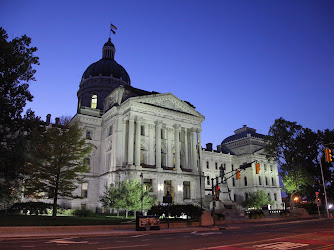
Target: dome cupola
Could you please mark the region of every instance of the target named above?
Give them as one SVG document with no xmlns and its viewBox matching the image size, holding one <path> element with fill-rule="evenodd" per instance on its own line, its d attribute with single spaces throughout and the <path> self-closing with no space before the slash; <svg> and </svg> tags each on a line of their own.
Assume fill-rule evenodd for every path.
<svg viewBox="0 0 334 250">
<path fill-rule="evenodd" d="M 78 100 L 78 108 L 85 107 L 103 110 L 103 102 L 106 97 L 116 88 L 122 85 L 131 85 L 129 76 L 125 69 L 119 64 L 114 60 L 115 52 L 115 47 L 110 38 L 109 38 L 107 42 L 103 45 L 102 50 L 102 59 L 96 62 L 91 64 L 85 71 L 82 76 L 78 93 L 77 92 Z"/>
</svg>

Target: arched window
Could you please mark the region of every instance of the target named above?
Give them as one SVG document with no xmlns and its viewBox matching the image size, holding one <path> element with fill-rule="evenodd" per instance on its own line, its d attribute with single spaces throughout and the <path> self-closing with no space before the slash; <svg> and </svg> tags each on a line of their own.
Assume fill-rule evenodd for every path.
<svg viewBox="0 0 334 250">
<path fill-rule="evenodd" d="M 244 180 L 244 185 L 247 186 L 247 177 L 245 175 Z"/>
<path fill-rule="evenodd" d="M 267 187 L 268 185 L 268 179 L 269 178 L 265 177 L 265 183 Z"/>
<path fill-rule="evenodd" d="M 211 177 L 207 176 L 207 185 L 210 185 L 210 178 Z"/>
<path fill-rule="evenodd" d="M 91 100 L 91 107 L 92 109 L 96 109 L 97 107 L 97 95 L 92 95 Z"/>
<path fill-rule="evenodd" d="M 274 178 L 272 176 L 272 186 L 275 186 Z"/>
<path fill-rule="evenodd" d="M 262 185 L 261 177 L 259 175 L 259 185 Z"/>
<path fill-rule="evenodd" d="M 274 200 L 277 201 L 277 195 L 278 194 L 274 193 Z"/>
</svg>

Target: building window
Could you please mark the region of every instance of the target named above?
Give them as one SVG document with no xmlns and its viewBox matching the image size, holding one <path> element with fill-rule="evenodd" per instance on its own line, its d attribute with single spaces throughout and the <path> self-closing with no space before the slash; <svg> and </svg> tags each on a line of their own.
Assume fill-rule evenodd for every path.
<svg viewBox="0 0 334 250">
<path fill-rule="evenodd" d="M 207 185 L 210 185 L 210 179 L 208 175 L 207 178 Z"/>
<path fill-rule="evenodd" d="M 270 193 L 268 193 L 268 197 L 271 198 L 270 195 Z"/>
<path fill-rule="evenodd" d="M 235 186 L 235 180 L 236 179 L 232 178 L 232 185 Z"/>
<path fill-rule="evenodd" d="M 274 193 L 274 200 L 277 201 L 277 195 L 278 194 Z"/>
<path fill-rule="evenodd" d="M 109 154 L 111 153 L 107 154 L 106 159 L 106 170 L 108 171 L 110 169 L 111 165 L 111 154 Z"/>
<path fill-rule="evenodd" d="M 218 169 L 218 165 L 216 161 L 215 166 L 216 171 Z"/>
<path fill-rule="evenodd" d="M 234 203 L 235 202 L 236 202 L 237 197 L 235 193 L 233 196 Z"/>
<path fill-rule="evenodd" d="M 110 125 L 108 131 L 108 136 L 112 135 L 113 131 L 113 127 L 114 126 Z"/>
<path fill-rule="evenodd" d="M 89 156 L 88 158 L 87 156 L 84 160 L 84 164 L 88 166 L 90 166 L 90 162 L 91 164 L 90 159 Z"/>
<path fill-rule="evenodd" d="M 161 139 L 165 139 L 166 138 L 165 133 L 165 131 L 162 127 L 161 132 Z"/>
<path fill-rule="evenodd" d="M 167 193 L 171 195 L 173 197 L 174 195 L 172 185 L 172 181 L 170 180 L 165 180 L 164 183 L 164 195 L 168 194 Z"/>
<path fill-rule="evenodd" d="M 206 168 L 209 169 L 209 162 L 207 160 L 206 164 Z"/>
<path fill-rule="evenodd" d="M 88 140 L 92 140 L 92 132 L 90 130 L 86 130 L 86 139 Z"/>
<path fill-rule="evenodd" d="M 270 166 L 270 170 L 272 173 L 273 169 L 273 166 L 271 164 Z"/>
<path fill-rule="evenodd" d="M 266 165 L 265 163 L 264 165 L 264 170 L 266 171 L 267 170 Z"/>
<path fill-rule="evenodd" d="M 234 165 L 233 164 L 231 165 L 232 171 L 234 171 Z"/>
<path fill-rule="evenodd" d="M 81 210 L 86 210 L 86 204 L 82 203 L 81 206 Z"/>
<path fill-rule="evenodd" d="M 245 175 L 244 180 L 244 185 L 247 186 L 247 177 Z"/>
<path fill-rule="evenodd" d="M 143 179 L 143 182 L 145 190 L 148 191 L 153 192 L 153 190 L 152 179 Z"/>
<path fill-rule="evenodd" d="M 161 152 L 161 162 L 162 166 L 167 166 L 167 159 L 166 154 L 162 149 Z"/>
<path fill-rule="evenodd" d="M 269 178 L 265 177 L 265 183 L 267 187 L 268 185 L 268 179 Z"/>
<path fill-rule="evenodd" d="M 145 136 L 145 126 L 142 125 L 141 128 L 141 135 L 144 136 Z"/>
<path fill-rule="evenodd" d="M 259 185 L 262 185 L 261 177 L 259 175 Z"/>
<path fill-rule="evenodd" d="M 183 184 L 183 199 L 186 200 L 184 199 L 188 199 L 192 198 L 190 196 L 190 182 L 188 181 L 184 181 Z"/>
<path fill-rule="evenodd" d="M 97 107 L 97 95 L 92 95 L 91 100 L 91 107 L 92 109 L 96 109 Z"/>
<path fill-rule="evenodd" d="M 271 180 L 272 178 L 272 186 L 275 186 L 274 178 L 272 176 Z"/>
<path fill-rule="evenodd" d="M 140 153 L 140 164 L 145 164 L 145 149 L 141 144 Z"/>
<path fill-rule="evenodd" d="M 81 190 L 81 197 L 83 198 L 87 198 L 88 196 L 88 183 L 82 183 Z"/>
</svg>

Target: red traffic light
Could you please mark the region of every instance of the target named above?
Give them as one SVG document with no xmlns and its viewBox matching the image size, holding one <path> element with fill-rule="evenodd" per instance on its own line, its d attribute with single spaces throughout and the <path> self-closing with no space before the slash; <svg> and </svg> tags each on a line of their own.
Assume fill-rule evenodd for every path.
<svg viewBox="0 0 334 250">
<path fill-rule="evenodd" d="M 259 174 L 260 168 L 260 164 L 258 163 L 254 164 L 256 165 L 256 174 Z"/>
<path fill-rule="evenodd" d="M 240 171 L 238 168 L 236 171 L 236 178 L 237 180 L 241 179 L 241 176 Z"/>
</svg>

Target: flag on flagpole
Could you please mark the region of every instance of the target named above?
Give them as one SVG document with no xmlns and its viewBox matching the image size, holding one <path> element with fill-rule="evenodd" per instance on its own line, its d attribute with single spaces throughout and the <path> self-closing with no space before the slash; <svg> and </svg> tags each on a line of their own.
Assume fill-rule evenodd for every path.
<svg viewBox="0 0 334 250">
<path fill-rule="evenodd" d="M 111 29 L 117 30 L 117 27 L 112 24 L 111 25 Z"/>
<path fill-rule="evenodd" d="M 116 33 L 112 28 L 111 30 L 113 33 L 114 35 Z"/>
</svg>

